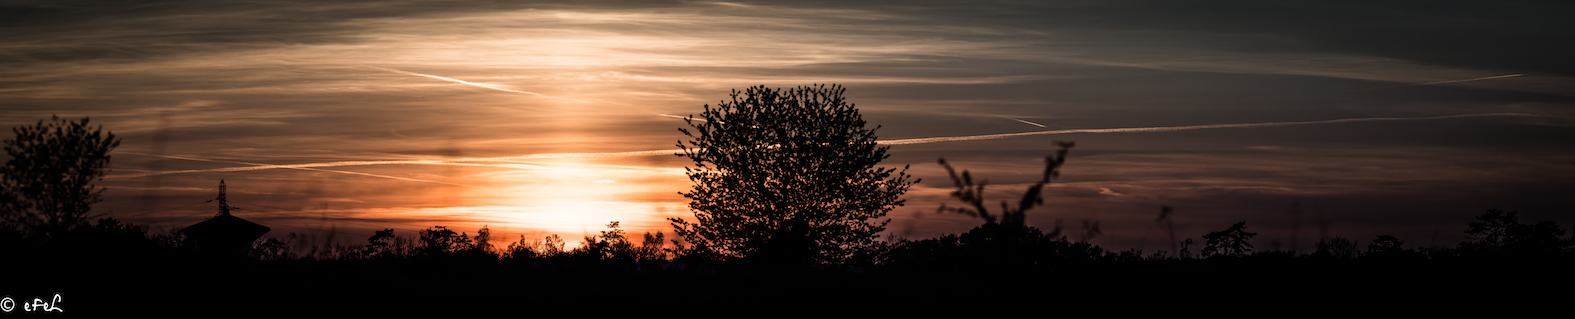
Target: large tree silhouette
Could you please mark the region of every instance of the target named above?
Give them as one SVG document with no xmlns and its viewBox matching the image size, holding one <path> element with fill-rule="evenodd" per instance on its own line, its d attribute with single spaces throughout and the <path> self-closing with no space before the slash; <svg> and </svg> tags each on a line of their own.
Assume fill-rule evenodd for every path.
<svg viewBox="0 0 1575 319">
<path fill-rule="evenodd" d="M 48 236 L 61 234 L 73 227 L 87 224 L 91 205 L 99 201 L 104 189 L 94 184 L 105 175 L 111 152 L 121 142 L 114 134 L 103 132 L 101 127 L 90 127 L 88 117 L 77 121 L 68 121 L 55 116 L 49 121 L 40 120 L 36 125 L 12 128 L 16 137 L 4 141 L 6 153 L 11 157 L 0 169 L 0 215 L 5 221 L 33 233 Z"/>
<path fill-rule="evenodd" d="M 695 215 L 694 222 L 670 218 L 677 234 L 693 245 L 691 253 L 758 262 L 792 264 L 844 262 L 862 248 L 869 247 L 890 220 L 876 221 L 904 202 L 899 198 L 915 181 L 901 170 L 874 167 L 887 156 L 887 147 L 877 146 L 875 130 L 867 127 L 854 105 L 844 100 L 842 87 L 821 85 L 780 90 L 760 86 L 732 92 L 731 99 L 714 106 L 706 105 L 702 115 L 685 119 L 693 129 L 679 129 L 692 140 L 678 143 L 683 155 L 693 160 L 696 166 L 685 169 L 695 188 L 685 194 Z"/>
</svg>

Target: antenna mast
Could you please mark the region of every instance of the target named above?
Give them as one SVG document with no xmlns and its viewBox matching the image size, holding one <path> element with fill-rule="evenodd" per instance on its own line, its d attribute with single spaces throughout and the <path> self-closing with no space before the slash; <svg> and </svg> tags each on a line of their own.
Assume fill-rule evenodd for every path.
<svg viewBox="0 0 1575 319">
<path fill-rule="evenodd" d="M 219 188 L 219 194 L 217 198 L 220 206 L 219 211 L 219 215 L 230 215 L 232 208 L 227 203 L 226 191 L 226 187 L 225 183 L 221 178 L 221 182 Z"/>
</svg>

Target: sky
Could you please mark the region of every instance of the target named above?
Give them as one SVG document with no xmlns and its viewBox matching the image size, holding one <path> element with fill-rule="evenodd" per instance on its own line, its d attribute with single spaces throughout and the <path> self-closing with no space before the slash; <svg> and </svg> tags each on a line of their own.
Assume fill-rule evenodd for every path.
<svg viewBox="0 0 1575 319">
<path fill-rule="evenodd" d="M 1333 1 L 1297 2 L 1227 1 L 1064 1 L 678 2 L 646 1 L 501 2 L 417 1 L 13 1 L 0 2 L 0 123 L 14 128 L 52 117 L 83 118 L 122 138 L 94 212 L 169 231 L 212 217 L 221 178 L 237 216 L 272 227 L 271 238 L 294 234 L 301 243 L 357 242 L 386 227 L 405 237 L 437 224 L 472 233 L 486 225 L 500 241 L 559 234 L 572 243 L 616 220 L 629 233 L 668 232 L 670 217 L 693 218 L 681 193 L 693 188 L 683 169 L 695 164 L 673 154 L 683 120 L 745 88 L 840 84 L 890 150 L 881 166 L 901 168 L 921 179 L 891 213 L 886 238 L 925 238 L 968 231 L 982 220 L 937 211 L 953 187 L 938 158 L 989 182 L 987 201 L 1015 200 L 1038 177 L 1057 140 L 1078 143 L 1027 223 L 1112 249 L 1168 250 L 1166 227 L 1156 222 L 1161 206 L 1173 206 L 1176 237 L 1194 238 L 1244 220 L 1256 249 L 1311 250 L 1318 239 L 1342 235 L 1364 246 L 1378 235 L 1395 235 L 1412 247 L 1452 245 L 1464 239 L 1465 224 L 1489 209 L 1520 211 L 1522 220 L 1575 224 L 1575 54 L 1575 4 L 1555 1 Z"/>
</svg>

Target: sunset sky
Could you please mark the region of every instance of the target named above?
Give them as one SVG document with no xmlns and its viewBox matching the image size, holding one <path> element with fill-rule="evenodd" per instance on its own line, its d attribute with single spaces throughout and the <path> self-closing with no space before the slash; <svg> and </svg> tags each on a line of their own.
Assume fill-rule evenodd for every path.
<svg viewBox="0 0 1575 319">
<path fill-rule="evenodd" d="M 881 2 L 504 2 L 396 1 L 323 3 L 287 1 L 4 1 L 0 13 L 0 125 L 13 128 L 47 118 L 88 118 L 125 140 L 114 153 L 105 198 L 93 211 L 166 231 L 212 217 L 219 180 L 225 179 L 236 215 L 274 228 L 267 236 L 357 242 L 386 227 L 405 237 L 434 224 L 472 233 L 485 224 L 503 240 L 559 234 L 573 243 L 617 220 L 631 233 L 671 231 L 667 217 L 693 217 L 680 193 L 692 187 L 684 172 L 689 160 L 672 155 L 686 116 L 747 87 L 840 84 L 882 140 L 893 141 L 885 167 L 903 167 L 921 179 L 892 214 L 888 234 L 917 239 L 967 231 L 981 220 L 936 213 L 951 187 L 938 157 L 989 181 L 990 201 L 1013 200 L 1038 176 L 1057 139 L 1077 142 L 1043 206 L 1028 213 L 1028 224 L 1048 229 L 1061 219 L 1073 240 L 1083 236 L 1083 221 L 1098 221 L 1102 233 L 1089 241 L 1113 249 L 1166 247 L 1166 233 L 1154 222 L 1162 206 L 1174 206 L 1177 236 L 1191 239 L 1245 220 L 1257 249 L 1310 249 L 1320 236 L 1345 236 L 1365 245 L 1378 235 L 1396 235 L 1410 247 L 1453 244 L 1463 239 L 1466 222 L 1489 209 L 1519 210 L 1523 220 L 1575 225 L 1575 4 L 1560 2 L 1183 1 L 1154 6 L 1117 1 Z"/>
</svg>

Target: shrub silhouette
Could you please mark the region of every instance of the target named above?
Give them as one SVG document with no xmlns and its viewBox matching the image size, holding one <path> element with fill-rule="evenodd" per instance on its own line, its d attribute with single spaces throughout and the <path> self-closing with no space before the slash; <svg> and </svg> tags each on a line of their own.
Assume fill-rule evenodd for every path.
<svg viewBox="0 0 1575 319">
<path fill-rule="evenodd" d="M 924 267 L 961 268 L 973 271 L 1025 271 L 1037 265 L 1090 260 L 1104 256 L 1103 250 L 1085 242 L 1100 233 L 1097 222 L 1083 221 L 1084 231 L 1080 242 L 1070 242 L 1063 236 L 1060 221 L 1049 233 L 1026 225 L 1026 211 L 1043 204 L 1043 188 L 1059 175 L 1059 167 L 1066 162 L 1066 154 L 1076 143 L 1056 141 L 1059 150 L 1045 159 L 1046 166 L 1040 180 L 1028 189 L 1015 207 L 1003 200 L 998 214 L 990 212 L 983 195 L 987 181 L 975 183 L 970 173 L 965 170 L 960 174 L 942 158 L 937 161 L 946 168 L 956 188 L 950 195 L 967 205 L 959 207 L 942 205 L 936 212 L 941 213 L 951 212 L 983 219 L 985 223 L 960 235 L 949 235 L 934 239 L 898 242 L 888 256 L 891 261 L 904 267 Z"/>
<path fill-rule="evenodd" d="M 1055 154 L 1045 158 L 1046 167 L 1040 181 L 1029 187 L 1015 207 L 1011 207 L 1006 201 L 1001 201 L 1001 211 L 999 216 L 990 213 L 983 196 L 987 181 L 982 180 L 975 185 L 970 174 L 966 169 L 960 175 L 942 158 L 937 161 L 945 168 L 957 189 L 948 195 L 969 205 L 965 207 L 953 207 L 943 204 L 937 211 L 942 212 L 953 212 L 983 219 L 986 225 L 1000 223 L 1009 227 L 1025 227 L 1026 211 L 1043 204 L 1042 192 L 1044 187 L 1060 174 L 1058 168 L 1064 164 L 1069 149 L 1075 146 L 1075 142 L 1054 141 L 1059 148 Z M 1049 236 L 1054 237 L 1059 235 L 1061 229 L 1057 227 Z"/>
</svg>

